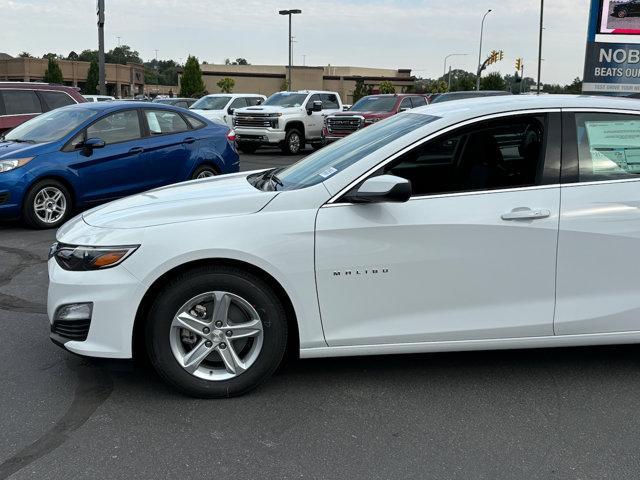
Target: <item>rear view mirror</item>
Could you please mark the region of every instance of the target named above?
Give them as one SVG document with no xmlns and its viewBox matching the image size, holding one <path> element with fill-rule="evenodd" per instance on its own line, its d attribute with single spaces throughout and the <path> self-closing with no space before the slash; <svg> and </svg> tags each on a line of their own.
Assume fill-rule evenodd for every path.
<svg viewBox="0 0 640 480">
<path fill-rule="evenodd" d="M 410 199 L 412 192 L 411 183 L 406 179 L 391 175 L 382 175 L 369 178 L 358 187 L 350 191 L 343 197 L 345 201 L 352 203 L 379 203 L 383 202 L 402 203 Z"/>
</svg>

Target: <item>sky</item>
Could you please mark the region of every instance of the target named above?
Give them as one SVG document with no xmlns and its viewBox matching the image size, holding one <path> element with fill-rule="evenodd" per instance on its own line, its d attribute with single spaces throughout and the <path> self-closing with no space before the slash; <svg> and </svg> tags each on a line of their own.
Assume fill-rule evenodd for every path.
<svg viewBox="0 0 640 480">
<path fill-rule="evenodd" d="M 158 49 L 158 59 L 171 59 L 184 62 L 189 54 L 209 63 L 223 63 L 226 58 L 246 58 L 251 64 L 285 64 L 288 58 L 287 41 L 287 18 L 276 13 L 281 9 L 298 8 L 303 13 L 293 17 L 294 63 L 310 65 L 344 65 L 387 68 L 411 68 L 415 76 L 434 79 L 444 73 L 444 56 L 450 53 L 463 53 L 468 55 L 449 58 L 452 67 L 474 71 L 477 67 L 481 18 L 488 8 L 493 10 L 485 20 L 483 58 L 493 49 L 504 51 L 504 60 L 486 70 L 513 74 L 516 57 L 524 58 L 525 76 L 536 77 L 540 0 L 241 0 L 106 0 L 105 42 L 107 51 L 118 45 L 118 39 L 138 51 L 145 61 L 154 58 Z M 23 50 L 37 57 L 50 52 L 62 54 L 97 48 L 96 0 L 0 0 L 0 51 L 16 56 Z M 583 73 L 589 0 L 553 0 L 545 2 L 545 27 L 543 43 L 542 82 L 567 84 Z"/>
</svg>

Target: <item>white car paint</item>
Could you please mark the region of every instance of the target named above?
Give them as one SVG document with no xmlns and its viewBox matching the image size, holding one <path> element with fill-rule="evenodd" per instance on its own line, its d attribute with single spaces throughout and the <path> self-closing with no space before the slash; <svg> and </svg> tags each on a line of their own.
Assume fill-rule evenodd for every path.
<svg viewBox="0 0 640 480">
<path fill-rule="evenodd" d="M 112 96 L 102 95 L 83 95 L 84 98 L 89 102 L 115 101 L 117 99 L 116 98 Z"/>
<path fill-rule="evenodd" d="M 49 319 L 60 305 L 76 302 L 93 302 L 93 316 L 87 341 L 67 341 L 63 346 L 76 354 L 129 359 L 135 317 L 142 298 L 156 279 L 178 266 L 194 260 L 225 258 L 249 263 L 271 275 L 288 294 L 297 317 L 301 357 L 319 357 L 392 353 L 630 343 L 640 342 L 640 291 L 636 273 L 640 271 L 635 252 L 640 244 L 640 179 L 579 184 L 572 183 L 416 197 L 405 203 L 352 204 L 339 201 L 342 194 L 400 153 L 452 129 L 481 120 L 527 112 L 616 111 L 640 116 L 640 100 L 548 95 L 541 97 L 495 97 L 460 101 L 415 109 L 402 115 L 431 115 L 441 118 L 388 143 L 347 168 L 308 188 L 264 193 L 246 182 L 247 172 L 165 187 L 102 206 L 76 217 L 58 231 L 57 241 L 78 245 L 140 245 L 139 249 L 119 266 L 103 271 L 73 272 L 62 269 L 53 258 L 49 262 L 50 280 L 48 306 Z M 502 217 L 525 207 L 544 214 L 536 220 L 514 222 Z"/>
<path fill-rule="evenodd" d="M 220 94 L 213 94 L 207 95 L 202 98 L 210 98 L 229 97 L 229 101 L 225 104 L 223 108 L 216 110 L 203 109 L 190 107 L 191 110 L 198 114 L 203 116 L 208 119 L 221 124 L 225 125 L 229 127 L 233 127 L 232 117 L 233 119 L 233 113 L 229 113 L 229 108 L 234 109 L 234 102 L 239 101 L 244 98 L 259 99 L 262 103 L 267 97 L 259 94 L 225 93 Z"/>
</svg>

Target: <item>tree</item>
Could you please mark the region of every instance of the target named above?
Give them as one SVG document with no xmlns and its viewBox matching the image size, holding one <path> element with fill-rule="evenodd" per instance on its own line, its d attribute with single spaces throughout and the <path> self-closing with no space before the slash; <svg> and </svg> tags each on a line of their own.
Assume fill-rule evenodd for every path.
<svg viewBox="0 0 640 480">
<path fill-rule="evenodd" d="M 99 78 L 99 70 L 98 61 L 92 60 L 90 64 L 84 89 L 86 94 L 97 94 Z"/>
<path fill-rule="evenodd" d="M 33 58 L 33 56 L 28 52 L 24 51 L 19 54 L 19 57 L 24 58 Z"/>
<path fill-rule="evenodd" d="M 226 77 L 218 81 L 216 85 L 220 88 L 221 92 L 226 93 L 231 93 L 235 85 L 235 81 L 231 78 Z"/>
<path fill-rule="evenodd" d="M 58 58 L 57 54 L 53 53 L 47 53 L 41 58 L 46 59 L 54 59 Z"/>
<path fill-rule="evenodd" d="M 356 80 L 355 88 L 353 92 L 353 103 L 357 102 L 359 99 L 372 93 L 372 85 L 366 85 L 362 79 Z"/>
<path fill-rule="evenodd" d="M 75 61 L 79 60 L 79 56 L 75 51 L 71 51 L 67 56 L 67 60 Z"/>
<path fill-rule="evenodd" d="M 172 60 L 156 60 L 154 59 L 149 62 L 144 62 L 145 72 L 145 83 L 149 84 L 170 85 L 176 85 L 178 82 L 178 64 Z"/>
<path fill-rule="evenodd" d="M 44 82 L 48 83 L 59 84 L 63 84 L 63 75 L 59 65 L 55 59 L 50 57 L 48 60 L 48 64 L 47 68 L 44 73 Z"/>
<path fill-rule="evenodd" d="M 439 81 L 435 81 L 431 84 L 429 89 L 430 93 L 443 93 L 447 92 L 448 85 L 447 84 L 444 80 L 437 80 Z"/>
<path fill-rule="evenodd" d="M 181 85 L 180 96 L 184 97 L 201 96 L 205 90 L 205 86 L 202 77 L 202 73 L 197 58 L 194 56 L 189 55 L 185 64 L 181 78 Z"/>
<path fill-rule="evenodd" d="M 126 64 L 130 62 L 142 64 L 143 62 L 137 51 L 133 51 L 128 45 L 121 45 L 105 53 L 105 62 L 110 63 Z"/>
<path fill-rule="evenodd" d="M 476 84 L 476 75 L 470 72 L 460 69 L 454 69 L 450 71 L 451 79 L 449 91 L 468 91 L 475 90 Z M 442 81 L 449 85 L 449 73 L 438 79 L 438 81 Z"/>
<path fill-rule="evenodd" d="M 246 59 L 242 58 L 236 58 L 236 60 L 232 62 L 229 58 L 226 58 L 225 61 L 225 65 L 250 65 L 250 64 Z"/>
<path fill-rule="evenodd" d="M 389 81 L 382 81 L 379 86 L 379 89 L 380 93 L 385 94 L 391 94 L 396 93 L 394 85 Z"/>
<path fill-rule="evenodd" d="M 78 60 L 80 61 L 84 61 L 89 62 L 94 61 L 98 62 L 98 52 L 99 51 L 95 50 L 86 49 L 81 52 L 78 56 Z"/>
<path fill-rule="evenodd" d="M 565 88 L 566 93 L 573 94 L 578 94 L 582 93 L 582 80 L 578 77 L 576 77 L 573 82 L 569 85 L 568 84 Z"/>
<path fill-rule="evenodd" d="M 506 90 L 507 86 L 505 81 L 499 72 L 494 72 L 481 79 L 481 90 L 488 90 L 501 91 Z"/>
</svg>

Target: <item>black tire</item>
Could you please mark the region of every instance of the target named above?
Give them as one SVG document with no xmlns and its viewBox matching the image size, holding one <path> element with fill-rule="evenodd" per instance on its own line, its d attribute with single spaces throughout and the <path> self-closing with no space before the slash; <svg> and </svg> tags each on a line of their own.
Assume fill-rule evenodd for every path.
<svg viewBox="0 0 640 480">
<path fill-rule="evenodd" d="M 213 166 L 207 165 L 201 165 L 196 169 L 192 175 L 191 179 L 194 179 L 210 177 L 218 175 L 217 170 Z"/>
<path fill-rule="evenodd" d="M 326 147 L 326 142 L 324 141 L 320 142 L 312 143 L 311 145 L 314 151 L 315 151 L 322 149 L 325 145 Z"/>
<path fill-rule="evenodd" d="M 284 142 L 281 148 L 284 153 L 290 155 L 296 155 L 303 149 L 305 144 L 304 137 L 297 128 L 290 128 L 287 132 Z"/>
<path fill-rule="evenodd" d="M 60 226 L 70 217 L 73 210 L 72 197 L 67 187 L 59 181 L 52 179 L 43 179 L 32 186 L 24 198 L 22 209 L 22 216 L 25 223 L 32 228 L 41 229 L 45 229 L 56 228 Z M 66 207 L 64 213 L 56 221 L 50 222 L 46 222 L 37 215 L 35 207 L 35 201 L 40 192 L 46 191 L 44 189 L 55 189 L 63 195 Z"/>
<path fill-rule="evenodd" d="M 243 153 L 248 154 L 252 154 L 256 152 L 259 147 L 259 145 L 248 143 L 239 143 L 238 145 L 238 149 Z"/>
<path fill-rule="evenodd" d="M 617 13 L 618 18 L 623 18 L 627 16 L 627 12 L 626 9 L 619 9 Z"/>
<path fill-rule="evenodd" d="M 223 398 L 241 395 L 255 388 L 268 379 L 279 366 L 286 350 L 287 342 L 287 323 L 285 310 L 277 296 L 269 286 L 261 278 L 235 267 L 223 266 L 219 267 L 202 267 L 188 271 L 178 276 L 171 281 L 159 292 L 151 309 L 145 329 L 145 339 L 150 362 L 166 382 L 187 395 L 200 398 Z M 220 290 L 238 295 L 247 300 L 259 314 L 263 324 L 263 343 L 259 354 L 254 363 L 245 372 L 226 380 L 212 381 L 204 380 L 189 373 L 179 364 L 172 352 L 169 339 L 172 320 L 174 316 L 185 302 L 198 295 L 214 290 Z"/>
</svg>

